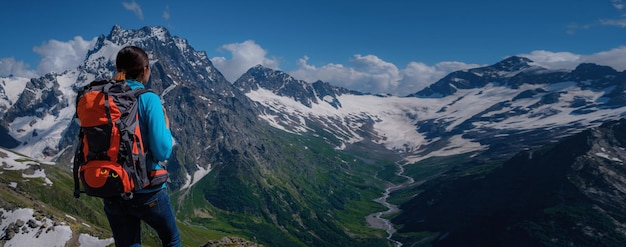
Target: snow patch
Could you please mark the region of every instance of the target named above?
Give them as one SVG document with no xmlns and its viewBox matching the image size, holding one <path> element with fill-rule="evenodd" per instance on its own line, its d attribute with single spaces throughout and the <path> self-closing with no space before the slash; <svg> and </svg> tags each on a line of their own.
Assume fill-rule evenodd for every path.
<svg viewBox="0 0 626 247">
<path fill-rule="evenodd" d="M 0 109 L 6 108 L 7 110 L 11 106 L 17 101 L 24 90 L 26 85 L 31 79 L 19 77 L 8 77 L 6 78 L 0 78 Z"/>
<path fill-rule="evenodd" d="M 194 172 L 193 177 L 187 173 L 186 178 L 186 182 L 181 188 L 181 190 L 186 189 L 191 187 L 201 180 L 204 176 L 208 175 L 212 170 L 210 163 L 206 169 L 201 166 L 197 164 L 196 165 L 196 169 L 198 169 Z"/>
<path fill-rule="evenodd" d="M 42 163 L 27 157 L 19 155 L 11 151 L 5 150 L 7 149 L 0 148 L 0 169 L 5 170 L 22 171 L 22 178 L 42 178 L 46 185 L 53 185 L 52 181 L 47 178 L 45 171 L 41 166 Z M 17 187 L 17 184 L 10 184 L 11 187 Z"/>
<path fill-rule="evenodd" d="M 79 237 L 79 242 L 80 246 L 90 247 L 93 246 L 95 247 L 100 246 L 108 246 L 115 243 L 113 238 L 101 239 L 92 236 L 87 234 L 80 234 Z"/>
<path fill-rule="evenodd" d="M 10 211 L 0 208 L 0 213 L 3 219 L 0 223 L 0 229 L 2 229 L 2 238 L 6 239 L 10 237 L 4 244 L 5 247 L 14 246 L 65 246 L 70 239 L 72 234 L 70 227 L 62 223 L 58 224 L 47 218 L 38 219 L 34 217 L 34 209 L 22 208 Z"/>
<path fill-rule="evenodd" d="M 72 236 L 72 231 L 69 225 L 64 222 L 56 222 L 46 217 L 39 215 L 29 208 L 20 208 L 12 210 L 7 210 L 0 207 L 0 215 L 3 220 L 0 220 L 0 230 L 1 228 L 0 238 L 5 239 L 4 247 L 15 246 L 41 246 L 62 247 L 67 245 Z M 113 238 L 101 239 L 85 234 L 80 234 L 79 239 L 79 246 L 100 247 L 104 247 L 114 243 Z"/>
<path fill-rule="evenodd" d="M 276 128 L 296 134 L 311 131 L 306 124 L 305 119 L 318 122 L 325 127 L 325 131 L 333 134 L 342 141 L 336 148 L 344 148 L 349 144 L 363 140 L 363 131 L 367 131 L 369 136 L 374 136 L 372 141 L 408 157 L 405 161 L 412 162 L 434 156 L 476 151 L 488 148 L 458 135 L 448 139 L 448 146 L 422 157 L 419 155 L 427 145 L 436 142 L 438 138 L 428 138 L 417 130 L 427 123 L 448 133 L 467 127 L 461 125 L 471 123 L 473 129 L 504 130 L 522 131 L 572 125 L 594 127 L 600 122 L 618 119 L 625 116 L 624 107 L 616 108 L 601 107 L 607 100 L 602 97 L 613 89 L 595 90 L 581 88 L 575 81 L 565 81 L 560 83 L 546 84 L 523 84 L 516 88 L 503 87 L 497 83 L 489 83 L 482 88 L 460 89 L 453 95 L 445 97 L 429 98 L 343 94 L 335 98 L 342 104 L 338 109 L 326 103 L 332 97 L 325 97 L 323 102 L 315 103 L 308 107 L 289 97 L 276 95 L 272 91 L 261 88 L 245 93 L 248 98 L 265 106 L 269 109 L 257 116 Z M 516 99 L 519 94 L 527 90 L 537 92 L 531 97 Z M 506 133 L 497 135 L 504 138 Z M 581 100 L 587 103 L 580 105 Z"/>
</svg>

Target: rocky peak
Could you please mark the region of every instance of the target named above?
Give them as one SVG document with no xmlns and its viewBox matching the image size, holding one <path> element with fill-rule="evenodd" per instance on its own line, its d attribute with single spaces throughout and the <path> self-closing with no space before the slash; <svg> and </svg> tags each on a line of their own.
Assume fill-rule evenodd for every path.
<svg viewBox="0 0 626 247">
<path fill-rule="evenodd" d="M 531 65 L 533 61 L 524 57 L 512 56 L 492 65 L 463 71 L 455 71 L 424 89 L 413 94 L 408 95 L 408 97 L 444 97 L 452 95 L 460 89 L 482 88 L 489 83 L 512 88 L 517 88 L 523 84 L 549 84 L 572 80 L 570 81 L 583 82 L 580 87 L 587 87 L 602 88 L 614 83 L 619 83 L 621 74 L 610 67 L 587 63 L 579 65 L 574 71 L 553 70 Z"/>
<path fill-rule="evenodd" d="M 614 69 L 608 66 L 604 66 L 591 63 L 582 63 L 575 68 L 570 74 L 569 79 L 576 81 L 596 80 L 604 78 L 614 76 L 619 73 Z"/>
<path fill-rule="evenodd" d="M 510 72 L 522 70 L 531 67 L 529 63 L 532 63 L 533 61 L 527 58 L 523 57 L 515 56 L 511 56 L 491 66 L 490 67 L 496 70 Z"/>
<path fill-rule="evenodd" d="M 136 39 L 138 38 L 143 40 L 155 37 L 163 42 L 171 36 L 168 30 L 161 26 L 147 26 L 137 30 L 127 30 L 122 28 L 118 25 L 115 25 L 112 29 L 110 33 L 106 38 L 113 42 L 119 44 L 131 43 L 130 39 Z"/>
<path fill-rule="evenodd" d="M 306 106 L 311 107 L 312 103 L 316 103 L 318 102 L 313 89 L 310 84 L 302 80 L 298 80 L 283 72 L 284 71 L 275 70 L 258 65 L 251 68 L 234 83 L 234 86 L 243 92 L 247 92 L 258 89 L 259 87 L 271 91 L 276 95 L 290 97 Z"/>
<path fill-rule="evenodd" d="M 283 88 L 287 85 L 293 84 L 297 84 L 306 87 L 306 82 L 297 80 L 286 73 L 285 72 L 268 68 L 261 65 L 257 65 L 249 69 L 246 73 L 244 73 L 236 82 L 235 80 L 234 86 L 243 92 L 247 92 L 258 89 L 260 87 L 271 91 L 275 93 L 279 92 Z"/>
</svg>

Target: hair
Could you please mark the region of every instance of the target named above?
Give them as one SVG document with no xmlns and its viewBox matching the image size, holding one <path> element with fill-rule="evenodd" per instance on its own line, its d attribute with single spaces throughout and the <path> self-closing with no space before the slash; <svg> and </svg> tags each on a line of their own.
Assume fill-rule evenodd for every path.
<svg viewBox="0 0 626 247">
<path fill-rule="evenodd" d="M 126 46 L 119 51 L 116 58 L 116 65 L 117 73 L 114 78 L 114 80 L 119 81 L 123 81 L 127 78 L 132 79 L 137 79 L 142 72 L 144 68 L 149 66 L 149 60 L 148 56 L 146 52 L 140 48 L 135 46 Z"/>
</svg>

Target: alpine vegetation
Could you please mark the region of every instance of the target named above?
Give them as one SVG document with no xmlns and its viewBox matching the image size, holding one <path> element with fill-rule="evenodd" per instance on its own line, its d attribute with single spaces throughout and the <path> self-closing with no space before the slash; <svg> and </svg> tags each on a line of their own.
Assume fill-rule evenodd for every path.
<svg viewBox="0 0 626 247">
<path fill-rule="evenodd" d="M 159 95 L 170 118 L 175 146 L 166 165 L 170 176 L 168 183 L 184 246 L 200 246 L 219 239 L 242 239 L 266 246 L 616 246 L 626 244 L 624 206 L 625 188 L 623 163 L 626 159 L 623 118 L 626 113 L 626 72 L 589 62 L 570 70 L 545 69 L 527 58 L 512 56 L 492 65 L 453 72 L 424 89 L 401 96 L 367 94 L 335 86 L 332 82 L 299 80 L 282 71 L 255 65 L 234 82 L 228 81 L 202 51 L 196 51 L 184 38 L 172 36 L 165 27 L 146 27 L 131 31 L 115 25 L 109 34 L 100 36 L 80 67 L 35 78 L 0 77 L 0 142 L 5 155 L 0 171 L 0 207 L 4 219 L 12 212 L 28 223 L 33 212 L 43 212 L 32 221 L 40 227 L 57 223 L 60 242 L 88 246 L 86 239 L 106 245 L 111 238 L 100 200 L 87 198 L 73 199 L 72 165 L 80 125 L 74 120 L 77 91 L 92 81 L 113 78 L 115 70 L 115 53 L 124 46 L 135 45 L 149 53 L 151 78 L 146 86 Z M 31 232 L 7 230 L 11 222 L 2 221 L 0 241 L 36 237 Z M 157 234 L 148 230 L 142 235 L 147 245 L 159 246 Z M 9 154 L 24 157 L 6 161 Z"/>
</svg>

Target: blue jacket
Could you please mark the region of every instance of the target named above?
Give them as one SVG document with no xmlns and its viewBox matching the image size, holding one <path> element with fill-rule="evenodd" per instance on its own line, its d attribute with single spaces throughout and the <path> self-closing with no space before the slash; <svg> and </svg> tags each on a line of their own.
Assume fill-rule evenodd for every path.
<svg viewBox="0 0 626 247">
<path fill-rule="evenodd" d="M 170 158 L 173 144 L 171 132 L 167 127 L 165 120 L 165 115 L 160 98 L 157 94 L 149 92 L 139 96 L 138 103 L 139 120 L 141 135 L 143 139 L 144 148 L 152 159 L 147 159 L 147 164 L 153 166 L 151 167 L 156 170 L 165 168 L 157 161 L 164 161 Z M 134 90 L 146 87 L 142 83 L 134 80 L 126 80 L 126 83 Z M 155 189 L 138 191 L 140 192 L 151 192 Z M 163 187 L 167 186 L 164 182 Z"/>
</svg>

